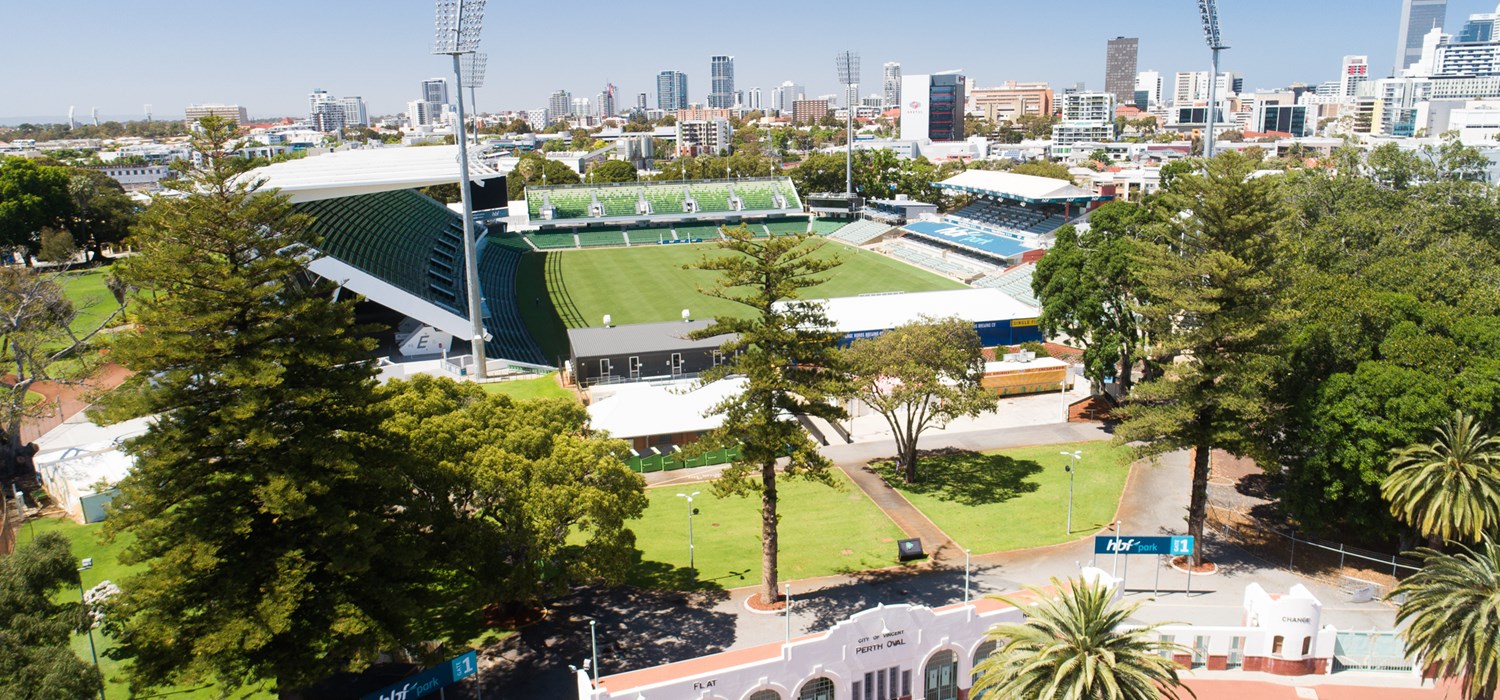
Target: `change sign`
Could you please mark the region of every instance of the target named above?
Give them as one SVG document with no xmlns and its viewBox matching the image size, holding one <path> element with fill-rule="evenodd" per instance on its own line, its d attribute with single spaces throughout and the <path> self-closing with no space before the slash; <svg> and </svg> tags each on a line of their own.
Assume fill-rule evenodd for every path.
<svg viewBox="0 0 1500 700">
<path fill-rule="evenodd" d="M 1135 537 L 1095 536 L 1095 554 L 1146 554 L 1184 556 L 1191 555 L 1194 550 L 1194 538 L 1189 536 L 1141 536 Z"/>
<path fill-rule="evenodd" d="M 361 700 L 415 700 L 477 673 L 477 653 L 473 650 L 465 654 L 455 658 L 446 663 L 423 671 L 379 691 L 364 696 Z"/>
</svg>

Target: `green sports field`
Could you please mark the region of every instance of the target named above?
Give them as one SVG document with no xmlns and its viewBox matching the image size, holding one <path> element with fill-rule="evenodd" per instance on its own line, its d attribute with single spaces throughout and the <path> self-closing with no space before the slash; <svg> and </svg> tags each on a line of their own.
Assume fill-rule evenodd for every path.
<svg viewBox="0 0 1500 700">
<path fill-rule="evenodd" d="M 698 289 L 712 286 L 716 273 L 682 268 L 717 250 L 713 244 L 689 245 L 680 244 L 528 253 L 523 257 L 517 281 L 517 299 L 528 327 L 550 360 L 567 355 L 566 328 L 601 325 L 604 314 L 612 315 L 612 323 L 627 324 L 677 320 L 685 307 L 698 319 L 746 313 L 745 307 L 699 294 Z M 808 298 L 830 298 L 878 292 L 946 290 L 965 288 L 962 284 L 878 254 L 835 243 L 827 243 L 819 256 L 838 255 L 844 262 L 829 273 L 829 281 L 807 291 Z"/>
</svg>

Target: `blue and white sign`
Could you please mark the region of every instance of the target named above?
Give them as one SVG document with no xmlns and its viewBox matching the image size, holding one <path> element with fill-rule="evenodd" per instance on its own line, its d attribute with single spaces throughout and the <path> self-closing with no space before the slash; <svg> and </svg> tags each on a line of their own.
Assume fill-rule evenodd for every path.
<svg viewBox="0 0 1500 700">
<path fill-rule="evenodd" d="M 379 691 L 364 696 L 361 700 L 415 700 L 477 673 L 477 652 L 471 651 L 448 662 L 423 671 Z"/>
<path fill-rule="evenodd" d="M 1146 554 L 1184 556 L 1191 555 L 1194 550 L 1195 539 L 1189 536 L 1139 536 L 1135 537 L 1117 536 L 1095 536 L 1095 554 Z"/>
</svg>

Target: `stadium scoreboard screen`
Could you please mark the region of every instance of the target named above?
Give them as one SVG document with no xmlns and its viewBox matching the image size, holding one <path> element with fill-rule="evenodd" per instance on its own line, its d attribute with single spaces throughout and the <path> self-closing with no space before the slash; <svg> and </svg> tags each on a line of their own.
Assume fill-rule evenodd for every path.
<svg viewBox="0 0 1500 700">
<path fill-rule="evenodd" d="M 850 215 L 857 214 L 863 206 L 863 199 L 858 196 L 848 196 L 842 193 L 820 193 L 805 196 L 805 200 L 809 209 L 814 212 L 846 214 Z"/>
<path fill-rule="evenodd" d="M 505 175 L 481 180 L 475 180 L 471 182 L 472 210 L 477 211 L 484 211 L 508 207 L 507 179 Z"/>
</svg>

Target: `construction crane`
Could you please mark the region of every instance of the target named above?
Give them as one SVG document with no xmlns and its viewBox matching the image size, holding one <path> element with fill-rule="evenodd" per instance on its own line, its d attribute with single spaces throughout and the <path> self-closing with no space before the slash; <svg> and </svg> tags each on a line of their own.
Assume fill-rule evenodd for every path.
<svg viewBox="0 0 1500 700">
<path fill-rule="evenodd" d="M 1219 76 L 1219 52 L 1230 47 L 1222 44 L 1218 22 L 1216 0 L 1198 0 L 1206 42 L 1212 53 L 1212 69 L 1209 76 L 1208 85 L 1206 125 L 1203 154 L 1205 160 L 1212 158 L 1214 143 L 1214 128 L 1216 120 L 1216 87 Z"/>
</svg>

